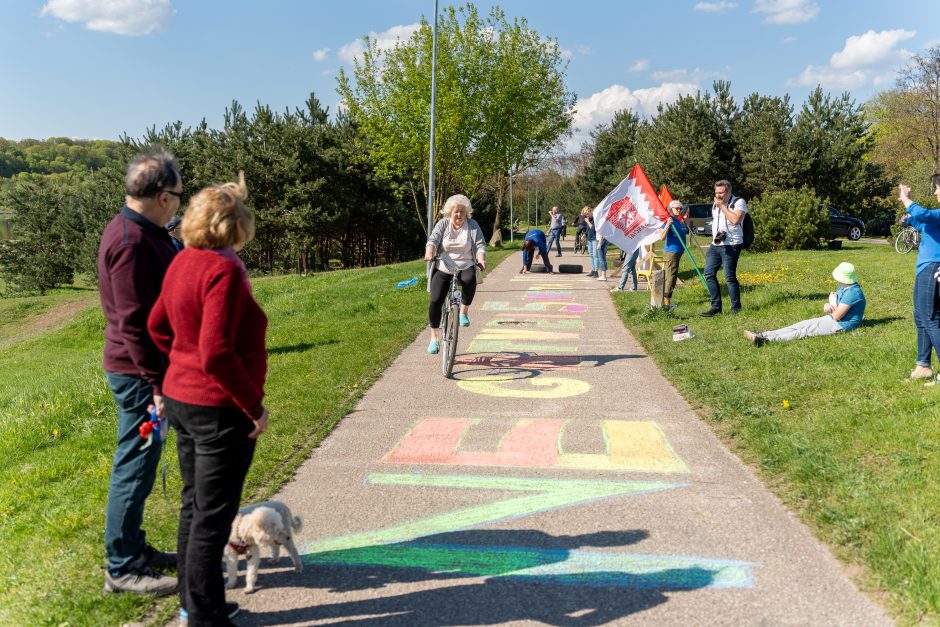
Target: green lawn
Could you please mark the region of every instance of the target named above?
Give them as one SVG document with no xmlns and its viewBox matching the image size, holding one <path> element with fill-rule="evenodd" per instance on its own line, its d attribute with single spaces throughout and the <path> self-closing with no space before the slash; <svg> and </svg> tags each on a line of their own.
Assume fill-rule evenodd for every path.
<svg viewBox="0 0 940 627">
<path fill-rule="evenodd" d="M 679 306 L 672 314 L 649 310 L 647 293 L 625 293 L 614 296 L 621 318 L 668 378 L 743 458 L 757 466 L 764 479 L 843 559 L 866 567 L 855 581 L 887 603 L 903 623 L 936 623 L 940 617 L 940 388 L 905 382 L 916 358 L 916 339 L 911 316 L 915 255 L 899 256 L 891 246 L 846 244 L 843 250 L 743 255 L 739 266 L 744 312 L 705 320 L 696 315 L 709 307 L 707 293 L 684 259 L 681 277 L 689 287 L 677 290 L 672 301 Z M 863 327 L 848 334 L 754 347 L 742 337 L 743 330 L 767 330 L 819 315 L 828 293 L 837 287 L 829 273 L 841 260 L 855 263 L 868 304 Z M 692 340 L 672 342 L 672 325 L 686 322 L 696 335 Z"/>
<path fill-rule="evenodd" d="M 89 306 L 66 326 L 0 347 L 0 534 L 5 545 L 0 554 L 0 625 L 115 625 L 148 617 L 154 622 L 165 622 L 176 608 L 174 598 L 159 602 L 131 595 L 103 595 L 103 515 L 113 449 L 116 410 L 100 366 L 103 320 L 97 307 Z M 255 294 L 270 318 L 268 341 L 270 356 L 266 403 L 271 413 L 271 431 L 261 438 L 246 487 L 245 500 L 260 500 L 274 493 L 403 348 L 426 326 L 427 296 L 423 288 L 424 262 L 413 262 L 378 268 L 255 280 Z M 148 502 L 145 524 L 151 543 L 166 548 L 175 546 L 177 502 L 180 484 L 174 448 L 170 446 L 165 457 L 169 471 L 168 496 L 164 498 L 158 486 Z M 54 307 L 54 299 L 26 299 L 31 310 Z M 398 291 L 394 284 L 417 275 L 423 277 L 417 286 Z M 505 249 L 489 253 L 491 268 L 513 251 Z M 0 313 L 17 305 L 0 299 Z M 15 336 L 15 323 L 4 321 Z"/>
</svg>

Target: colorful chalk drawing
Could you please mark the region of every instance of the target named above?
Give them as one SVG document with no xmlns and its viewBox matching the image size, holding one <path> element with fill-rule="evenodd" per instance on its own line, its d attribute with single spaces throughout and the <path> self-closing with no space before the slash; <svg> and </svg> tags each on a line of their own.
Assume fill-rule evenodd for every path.
<svg viewBox="0 0 940 627">
<path fill-rule="evenodd" d="M 527 343 L 502 340 L 474 340 L 469 345 L 467 350 L 472 353 L 524 352 L 543 352 L 566 353 L 574 353 L 578 352 L 578 347 L 569 345 L 550 345 L 539 343 Z"/>
<path fill-rule="evenodd" d="M 487 323 L 485 327 L 504 328 L 534 326 L 541 329 L 583 329 L 583 321 L 573 316 L 560 316 L 556 319 L 549 317 L 540 317 L 531 316 L 519 319 L 507 316 L 500 316 Z"/>
<path fill-rule="evenodd" d="M 570 421 L 559 419 L 525 419 L 517 421 L 502 438 L 495 452 L 468 451 L 460 450 L 463 437 L 478 420 L 432 418 L 420 420 L 396 447 L 381 459 L 385 463 L 412 464 L 515 467 L 520 468 L 566 468 L 588 470 L 607 470 L 670 473 L 688 472 L 688 467 L 670 446 L 664 434 L 654 421 L 598 420 L 606 450 L 602 453 L 565 453 L 561 443 L 565 427 Z"/>
<path fill-rule="evenodd" d="M 576 339 L 580 337 L 580 333 L 547 331 L 541 331 L 512 328 L 484 328 L 476 337 L 476 339 L 487 340 L 553 340 Z"/>
<path fill-rule="evenodd" d="M 555 371 L 576 371 L 581 360 L 580 356 L 562 355 L 537 355 L 502 353 L 480 355 L 476 354 L 467 354 L 458 356 L 457 363 L 461 365 L 486 367 L 496 369 L 520 369 L 544 372 Z"/>
<path fill-rule="evenodd" d="M 483 304 L 483 311 L 508 312 L 530 312 L 559 311 L 569 313 L 586 313 L 589 309 L 587 305 L 578 303 L 567 303 L 563 304 L 559 307 L 557 302 L 545 303 L 547 302 L 530 302 L 520 306 L 510 304 L 508 301 L 489 301 Z"/>
<path fill-rule="evenodd" d="M 467 391 L 494 397 L 551 399 L 575 396 L 588 392 L 591 388 L 590 384 L 577 379 L 541 376 L 523 379 L 514 379 L 498 375 L 485 375 L 487 376 L 472 377 L 458 381 L 458 386 Z M 531 386 L 539 389 L 522 389 L 508 386 L 518 386 L 522 384 Z"/>
<path fill-rule="evenodd" d="M 321 540 L 304 546 L 304 562 L 311 565 L 342 565 L 408 568 L 447 573 L 453 576 L 489 576 L 552 581 L 563 575 L 571 585 L 612 586 L 626 588 L 748 588 L 753 586 L 752 563 L 685 556 L 670 556 L 574 550 L 551 550 L 521 547 L 489 547 L 413 542 L 419 539 L 473 528 L 562 508 L 573 507 L 613 498 L 639 495 L 680 488 L 682 484 L 652 481 L 592 481 L 449 475 L 435 476 L 416 474 L 372 474 L 366 480 L 366 485 L 508 491 L 524 493 L 518 496 L 439 514 L 387 528 Z"/>
</svg>

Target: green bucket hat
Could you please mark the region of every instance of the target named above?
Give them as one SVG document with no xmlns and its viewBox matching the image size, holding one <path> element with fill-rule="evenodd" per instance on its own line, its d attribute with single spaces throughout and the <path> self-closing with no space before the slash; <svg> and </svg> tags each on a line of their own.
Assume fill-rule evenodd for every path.
<svg viewBox="0 0 940 627">
<path fill-rule="evenodd" d="M 859 282 L 855 267 L 853 264 L 846 262 L 841 262 L 832 272 L 833 278 L 837 281 L 844 284 L 851 284 Z"/>
</svg>

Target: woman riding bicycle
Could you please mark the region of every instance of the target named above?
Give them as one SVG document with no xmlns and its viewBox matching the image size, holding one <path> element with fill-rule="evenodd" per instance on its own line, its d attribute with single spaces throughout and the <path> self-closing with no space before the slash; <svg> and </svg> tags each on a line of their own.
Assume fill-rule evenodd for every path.
<svg viewBox="0 0 940 627">
<path fill-rule="evenodd" d="M 431 338 L 427 351 L 432 354 L 438 353 L 440 348 L 440 325 L 443 305 L 452 277 L 456 274 L 462 289 L 462 296 L 459 320 L 461 326 L 469 326 L 468 311 L 476 290 L 476 263 L 485 270 L 486 243 L 479 224 L 470 217 L 473 211 L 468 197 L 458 194 L 447 199 L 441 211 L 442 217 L 435 225 L 427 242 L 425 256 L 428 265 L 429 319 Z M 437 263 L 431 263 L 437 258 Z"/>
</svg>

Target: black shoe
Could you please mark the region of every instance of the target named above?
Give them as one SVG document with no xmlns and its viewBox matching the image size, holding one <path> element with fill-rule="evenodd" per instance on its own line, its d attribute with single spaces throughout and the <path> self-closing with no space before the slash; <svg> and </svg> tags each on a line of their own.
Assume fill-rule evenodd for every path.
<svg viewBox="0 0 940 627">
<path fill-rule="evenodd" d="M 744 337 L 750 341 L 753 345 L 759 347 L 766 343 L 767 339 L 760 333 L 756 333 L 749 331 L 745 330 L 743 333 Z"/>
<path fill-rule="evenodd" d="M 146 565 L 152 568 L 160 569 L 177 568 L 177 557 L 175 553 L 162 552 L 147 544 L 143 549 L 141 553 Z"/>
<path fill-rule="evenodd" d="M 732 308 L 730 311 L 731 315 L 737 315 L 740 313 L 741 309 L 742 308 Z"/>
<path fill-rule="evenodd" d="M 561 253 L 557 253 L 556 257 L 562 257 L 562 254 Z"/>
<path fill-rule="evenodd" d="M 723 311 L 720 309 L 710 308 L 709 310 L 700 313 L 700 317 L 707 317 L 705 318 L 713 317 L 721 313 Z"/>
</svg>

